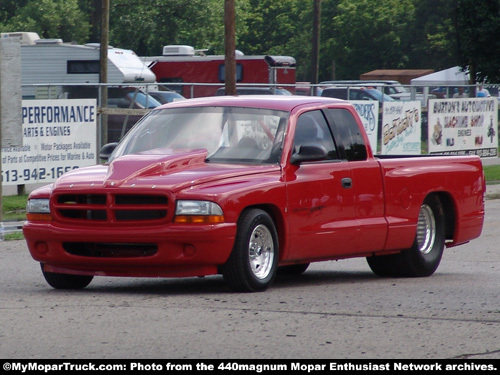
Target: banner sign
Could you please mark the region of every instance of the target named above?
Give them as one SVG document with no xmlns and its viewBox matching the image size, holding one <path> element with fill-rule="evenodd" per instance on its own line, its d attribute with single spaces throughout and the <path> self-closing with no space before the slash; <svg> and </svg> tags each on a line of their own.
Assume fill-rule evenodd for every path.
<svg viewBox="0 0 500 375">
<path fill-rule="evenodd" d="M 428 136 L 429 154 L 448 154 L 452 155 L 469 154 L 479 155 L 481 157 L 497 157 L 498 139 L 498 103 L 497 98 L 490 98 L 450 99 L 429 100 L 428 113 L 429 132 Z"/>
<path fill-rule="evenodd" d="M 363 124 L 369 140 L 373 153 L 375 154 L 378 152 L 377 147 L 378 132 L 379 112 L 379 101 L 373 101 L 361 100 L 359 101 L 350 101 L 353 105 L 356 111 L 360 117 Z"/>
<path fill-rule="evenodd" d="M 76 100 L 22 100 L 22 117 L 23 145 L 18 147 L 8 147 L 2 148 L 1 160 L 2 166 L 2 185 L 18 185 L 48 182 L 53 182 L 64 173 L 72 169 L 97 164 L 96 146 L 96 122 L 97 112 L 95 99 L 80 99 Z"/>
<path fill-rule="evenodd" d="M 421 154 L 421 105 L 420 101 L 397 101 L 393 102 L 384 102 L 382 114 L 382 138 L 381 153 L 388 155 L 417 155 Z"/>
</svg>

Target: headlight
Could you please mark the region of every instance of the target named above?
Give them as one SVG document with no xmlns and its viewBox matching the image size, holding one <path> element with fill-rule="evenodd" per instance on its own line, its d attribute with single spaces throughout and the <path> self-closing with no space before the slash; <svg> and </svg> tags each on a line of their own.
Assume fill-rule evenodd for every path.
<svg viewBox="0 0 500 375">
<path fill-rule="evenodd" d="M 49 199 L 29 199 L 26 207 L 27 219 L 31 221 L 43 221 L 52 220 L 50 213 Z"/>
<path fill-rule="evenodd" d="M 26 209 L 27 213 L 50 213 L 49 200 L 50 199 L 29 199 L 27 203 L 27 205 Z"/>
<path fill-rule="evenodd" d="M 177 202 L 174 222 L 179 223 L 207 223 L 211 224 L 224 222 L 223 212 L 220 206 L 214 202 L 198 200 L 179 200 Z"/>
</svg>

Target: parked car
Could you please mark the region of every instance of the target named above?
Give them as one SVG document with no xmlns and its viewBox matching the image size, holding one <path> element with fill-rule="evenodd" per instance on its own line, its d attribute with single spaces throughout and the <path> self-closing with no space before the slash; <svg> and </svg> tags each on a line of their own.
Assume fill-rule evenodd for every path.
<svg viewBox="0 0 500 375">
<path fill-rule="evenodd" d="M 336 80 L 332 81 L 324 81 L 320 84 L 329 85 L 358 86 L 362 85 L 366 87 L 370 86 L 377 89 L 390 96 L 396 95 L 404 93 L 409 93 L 409 90 L 402 85 L 399 81 L 393 80 Z"/>
<path fill-rule="evenodd" d="M 282 88 L 278 88 L 270 87 L 272 88 L 264 87 L 236 87 L 236 95 L 292 95 L 292 93 L 286 89 Z M 217 89 L 215 96 L 221 96 L 226 95 L 224 87 Z"/>
<path fill-rule="evenodd" d="M 138 88 L 127 86 L 113 86 L 108 88 L 108 98 L 107 107 L 111 109 L 115 108 L 124 109 L 136 109 L 140 110 L 156 108 L 162 104 L 155 99 Z M 107 134 L 108 142 L 118 142 L 125 134 L 144 114 L 107 114 L 108 131 Z M 98 98 L 99 94 L 97 88 L 92 86 L 65 86 L 68 99 L 93 98 Z"/>
<path fill-rule="evenodd" d="M 152 109 L 162 105 L 156 99 L 140 90 L 132 88 L 110 88 L 108 91 L 108 108 L 137 109 Z M 139 114 L 124 115 L 120 114 L 108 114 L 108 142 L 118 142 L 143 115 Z"/>
<path fill-rule="evenodd" d="M 373 88 L 357 87 L 327 87 L 322 90 L 321 96 L 325 97 L 329 97 L 347 100 L 376 100 L 380 102 L 395 101 L 393 98 L 385 94 L 378 90 Z"/>
<path fill-rule="evenodd" d="M 364 127 L 352 104 L 346 101 L 320 97 L 262 95 L 196 98 L 167 104 L 150 112 L 119 143 L 105 145 L 100 153 L 107 163 L 72 170 L 52 184 L 34 190 L 29 196 L 23 232 L 32 257 L 41 264 L 45 280 L 54 288 L 76 289 L 86 287 L 95 276 L 175 277 L 202 276 L 221 273 L 231 289 L 244 292 L 262 291 L 271 285 L 278 271 L 299 274 L 306 270 L 310 262 L 365 256 L 374 273 L 381 276 L 414 277 L 430 276 L 437 269 L 445 248 L 463 244 L 479 236 L 483 226 L 485 182 L 479 156 L 374 157 Z"/>
<path fill-rule="evenodd" d="M 311 96 L 312 95 L 321 96 L 322 89 L 323 88 L 317 85 L 313 86 L 312 86 L 310 82 L 297 82 L 297 84 L 295 87 L 295 95 Z"/>
<path fill-rule="evenodd" d="M 158 102 L 162 104 L 169 103 L 175 101 L 187 99 L 176 91 L 167 90 L 169 91 L 148 91 L 148 94 L 158 101 Z"/>
<path fill-rule="evenodd" d="M 403 101 L 417 100 L 421 102 L 422 107 L 427 107 L 427 100 L 436 98 L 436 96 L 432 94 L 425 95 L 421 92 L 415 92 L 412 96 L 411 90 L 407 87 L 403 86 L 399 81 L 393 80 L 345 80 L 341 81 L 324 81 L 320 84 L 329 85 L 344 85 L 350 87 L 361 86 L 361 85 L 367 88 L 371 88 L 376 89 L 396 100 Z"/>
</svg>

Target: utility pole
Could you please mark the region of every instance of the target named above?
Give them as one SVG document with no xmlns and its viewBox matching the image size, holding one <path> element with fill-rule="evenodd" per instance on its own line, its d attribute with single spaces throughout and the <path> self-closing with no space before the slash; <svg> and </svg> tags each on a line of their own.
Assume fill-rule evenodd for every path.
<svg viewBox="0 0 500 375">
<path fill-rule="evenodd" d="M 100 47 L 100 77 L 99 81 L 102 85 L 108 83 L 108 56 L 109 34 L 109 14 L 110 0 L 101 0 L 101 24 Z M 101 139 L 101 143 L 98 148 L 107 143 L 108 126 L 107 125 L 107 113 L 101 113 L 101 136 L 96 139 Z M 108 92 L 106 84 L 100 87 L 100 103 L 101 107 L 107 107 L 108 97 Z"/>
<path fill-rule="evenodd" d="M 236 75 L 235 46 L 235 0 L 225 0 L 225 95 L 236 95 Z"/>
<path fill-rule="evenodd" d="M 312 47 L 311 72 L 311 84 L 318 84 L 319 58 L 319 52 L 320 30 L 321 8 L 321 0 L 314 0 L 313 11 L 313 24 Z M 313 89 L 312 91 L 313 95 L 316 95 L 317 87 L 313 85 Z"/>
</svg>

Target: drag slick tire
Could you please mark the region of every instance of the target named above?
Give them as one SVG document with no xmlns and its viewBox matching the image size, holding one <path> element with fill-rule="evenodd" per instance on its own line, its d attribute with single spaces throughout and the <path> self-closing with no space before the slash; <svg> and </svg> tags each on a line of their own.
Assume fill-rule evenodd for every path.
<svg viewBox="0 0 500 375">
<path fill-rule="evenodd" d="M 439 265 L 443 253 L 445 240 L 445 224 L 443 208 L 440 200 L 437 196 L 429 195 L 424 201 L 421 206 L 419 214 L 416 234 L 412 247 L 396 254 L 367 257 L 368 264 L 374 273 L 379 276 L 400 277 L 424 277 L 432 275 Z"/>
<path fill-rule="evenodd" d="M 248 209 L 243 212 L 238 221 L 237 231 L 235 241 L 235 245 L 229 258 L 222 268 L 222 272 L 224 279 L 233 291 L 248 292 L 253 292 L 262 291 L 268 288 L 276 277 L 279 254 L 279 248 L 277 232 L 272 218 L 264 211 L 260 209 Z"/>
<path fill-rule="evenodd" d="M 52 287 L 56 289 L 82 289 L 89 285 L 92 280 L 93 280 L 93 276 L 68 274 L 56 273 L 44 271 L 44 267 L 43 263 L 40 263 L 42 270 L 43 275 L 48 284 Z"/>
</svg>

